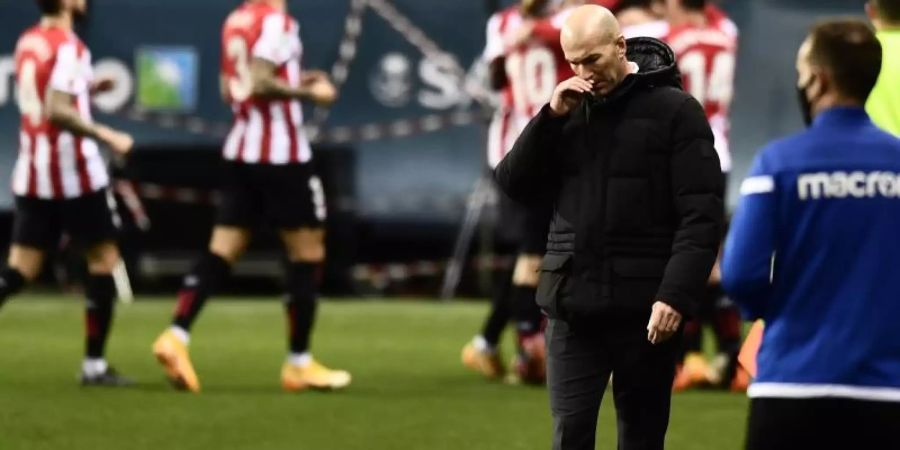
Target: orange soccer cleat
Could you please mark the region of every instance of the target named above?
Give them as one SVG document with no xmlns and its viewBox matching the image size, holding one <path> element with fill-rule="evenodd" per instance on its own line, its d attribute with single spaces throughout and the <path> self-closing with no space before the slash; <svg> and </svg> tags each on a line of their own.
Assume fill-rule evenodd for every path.
<svg viewBox="0 0 900 450">
<path fill-rule="evenodd" d="M 282 368 L 281 375 L 282 386 L 286 391 L 293 392 L 297 392 L 310 389 L 319 390 L 337 390 L 345 388 L 351 383 L 352 376 L 346 371 L 342 370 L 333 370 L 326 367 L 313 359 L 308 365 L 301 366 L 285 363 Z"/>
<path fill-rule="evenodd" d="M 486 378 L 490 380 L 499 380 L 504 377 L 506 370 L 502 362 L 501 357 L 498 351 L 487 351 L 479 349 L 475 344 L 473 340 L 464 347 L 462 351 L 461 358 L 463 365 L 468 368 L 483 375 Z"/>
<path fill-rule="evenodd" d="M 176 389 L 185 390 L 196 393 L 200 391 L 200 384 L 190 359 L 187 345 L 170 329 L 162 333 L 157 339 L 153 345 L 153 352 L 157 359 L 164 368 L 167 377 Z"/>
</svg>

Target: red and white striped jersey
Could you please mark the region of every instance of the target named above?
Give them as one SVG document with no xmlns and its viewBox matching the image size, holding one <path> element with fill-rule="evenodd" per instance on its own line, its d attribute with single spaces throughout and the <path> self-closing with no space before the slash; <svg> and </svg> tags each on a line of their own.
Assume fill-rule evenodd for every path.
<svg viewBox="0 0 900 450">
<path fill-rule="evenodd" d="M 664 39 L 673 50 L 682 75 L 684 88 L 703 105 L 715 138 L 715 147 L 719 155 L 722 171 L 728 173 L 731 169 L 732 162 L 729 149 L 728 134 L 730 126 L 729 111 L 734 89 L 734 76 L 737 52 L 736 28 L 731 31 L 722 28 L 721 24 L 731 23 L 725 18 L 716 25 L 701 27 L 686 25 L 672 28 Z"/>
<path fill-rule="evenodd" d="M 91 121 L 90 104 L 90 86 L 93 76 L 90 51 L 73 32 L 61 28 L 36 26 L 26 31 L 17 42 L 15 53 L 17 98 L 21 116 L 19 153 L 12 177 L 12 189 L 15 196 L 49 199 L 73 198 L 89 194 L 106 187 L 110 180 L 95 140 L 73 134 L 50 123 L 45 111 L 47 93 L 53 90 L 71 95 L 75 106 L 84 120 Z"/>
<path fill-rule="evenodd" d="M 559 40 L 561 29 L 571 8 L 536 21 L 530 41 L 515 48 L 506 48 L 507 36 L 513 34 L 522 25 L 524 20 L 518 7 L 514 6 L 494 14 L 487 24 L 487 41 L 483 57 L 488 63 L 500 57 L 505 57 L 505 72 L 508 82 L 501 93 L 501 105 L 495 113 L 489 128 L 488 149 L 488 163 L 491 168 L 495 167 L 511 149 L 519 135 L 531 119 L 550 100 L 556 85 L 574 75 L 563 53 Z"/>
<path fill-rule="evenodd" d="M 223 28 L 221 73 L 226 82 L 234 116 L 233 125 L 224 145 L 223 156 L 227 160 L 250 164 L 270 164 L 277 165 L 308 162 L 312 157 L 310 143 L 303 129 L 303 116 L 300 101 L 291 99 L 267 99 L 252 96 L 252 86 L 250 76 L 250 63 L 253 58 L 263 59 L 276 65 L 278 77 L 293 86 L 300 86 L 302 45 L 299 35 L 299 24 L 286 13 L 263 2 L 247 2 L 228 15 Z"/>
<path fill-rule="evenodd" d="M 622 33 L 626 38 L 643 37 L 650 37 L 658 39 L 664 39 L 669 33 L 671 28 L 668 22 L 662 19 L 622 27 Z M 710 4 L 705 8 L 706 19 L 711 26 L 736 39 L 739 33 L 737 26 L 721 9 L 714 5 Z"/>
</svg>

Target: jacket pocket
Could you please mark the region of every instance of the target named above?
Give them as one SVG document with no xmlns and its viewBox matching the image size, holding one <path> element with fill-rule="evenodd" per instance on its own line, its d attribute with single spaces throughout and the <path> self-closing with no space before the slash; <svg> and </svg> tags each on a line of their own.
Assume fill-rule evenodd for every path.
<svg viewBox="0 0 900 450">
<path fill-rule="evenodd" d="M 572 259 L 572 254 L 562 254 L 548 253 L 543 258 L 540 269 L 539 282 L 536 293 L 536 302 L 541 309 L 548 317 L 555 318 L 562 318 L 564 313 L 561 309 L 561 300 L 566 291 L 570 276 L 570 263 Z"/>
<path fill-rule="evenodd" d="M 651 306 L 656 299 L 657 293 L 666 269 L 668 259 L 658 258 L 615 258 L 611 262 L 613 276 L 612 283 L 613 297 L 616 303 L 633 307 L 643 308 Z"/>
<path fill-rule="evenodd" d="M 650 222 L 650 188 L 648 180 L 641 178 L 610 178 L 608 183 L 606 215 L 605 219 L 607 231 L 614 232 L 632 233 L 646 230 Z"/>
</svg>

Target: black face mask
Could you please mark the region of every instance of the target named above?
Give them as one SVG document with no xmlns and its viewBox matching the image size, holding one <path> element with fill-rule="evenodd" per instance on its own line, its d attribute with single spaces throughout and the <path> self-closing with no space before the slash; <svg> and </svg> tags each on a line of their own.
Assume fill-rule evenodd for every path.
<svg viewBox="0 0 900 450">
<path fill-rule="evenodd" d="M 806 96 L 806 92 L 812 84 L 814 78 L 810 77 L 808 82 L 802 86 L 797 86 L 797 99 L 800 103 L 800 111 L 803 115 L 803 122 L 807 127 L 811 126 L 813 121 L 812 110 L 813 102 L 821 98 L 821 96 L 811 99 Z"/>
<path fill-rule="evenodd" d="M 797 87 L 798 100 L 803 117 L 804 123 L 808 128 L 813 123 L 812 109 L 812 101 L 807 96 L 807 91 L 814 80 L 811 78 L 805 85 Z"/>
</svg>

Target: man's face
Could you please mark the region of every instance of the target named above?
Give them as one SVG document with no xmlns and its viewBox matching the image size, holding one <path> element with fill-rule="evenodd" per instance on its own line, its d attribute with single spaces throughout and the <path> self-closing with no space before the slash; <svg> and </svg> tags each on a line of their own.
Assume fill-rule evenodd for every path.
<svg viewBox="0 0 900 450">
<path fill-rule="evenodd" d="M 620 36 L 614 40 L 606 39 L 584 39 L 579 42 L 563 42 L 562 44 L 565 56 L 576 75 L 585 80 L 592 82 L 594 87 L 594 93 L 601 96 L 606 95 L 614 89 L 621 80 L 620 70 L 625 53 L 625 38 Z"/>
</svg>

